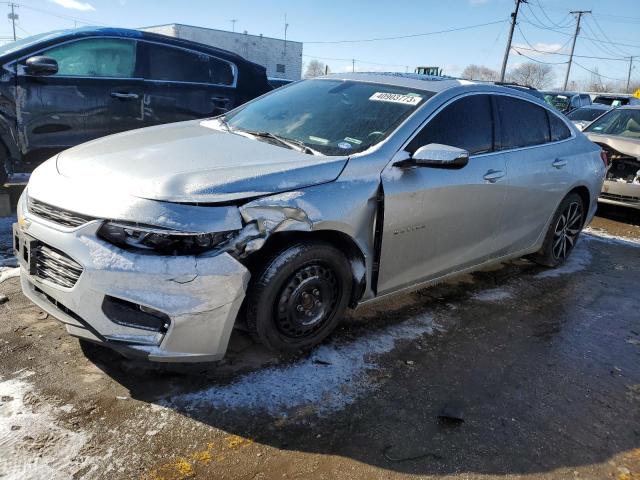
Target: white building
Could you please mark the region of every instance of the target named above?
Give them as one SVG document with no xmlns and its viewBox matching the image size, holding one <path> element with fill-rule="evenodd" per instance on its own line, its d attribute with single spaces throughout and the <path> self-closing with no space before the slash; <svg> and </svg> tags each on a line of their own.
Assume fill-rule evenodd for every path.
<svg viewBox="0 0 640 480">
<path fill-rule="evenodd" d="M 292 80 L 300 80 L 302 73 L 302 59 L 303 43 L 244 33 L 232 32 L 180 24 L 168 24 L 141 28 L 141 30 L 165 35 L 193 41 L 213 46 L 236 53 L 246 59 L 266 67 L 268 77 L 275 78 L 282 78 Z"/>
</svg>

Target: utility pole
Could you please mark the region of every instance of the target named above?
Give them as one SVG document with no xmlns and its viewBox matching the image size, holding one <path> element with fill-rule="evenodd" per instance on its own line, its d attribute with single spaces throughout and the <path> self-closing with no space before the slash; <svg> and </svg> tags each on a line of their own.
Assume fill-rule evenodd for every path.
<svg viewBox="0 0 640 480">
<path fill-rule="evenodd" d="M 230 21 L 232 24 L 232 32 L 236 33 L 235 32 L 235 25 L 238 20 L 236 19 L 231 19 Z"/>
<path fill-rule="evenodd" d="M 286 55 L 287 38 L 287 34 L 289 26 L 289 25 L 287 22 L 287 14 L 285 14 L 284 19 L 284 47 L 283 54 Z"/>
<path fill-rule="evenodd" d="M 632 72 L 634 56 L 630 56 L 629 59 L 630 63 L 629 64 L 628 76 L 626 86 L 626 92 L 628 93 L 632 93 L 629 91 L 631 72 Z"/>
<path fill-rule="evenodd" d="M 352 72 L 355 72 L 355 59 L 352 59 Z"/>
<path fill-rule="evenodd" d="M 514 11 L 511 15 L 511 23 L 507 45 L 502 64 L 500 76 L 500 81 L 504 83 L 505 79 L 506 69 L 511 47 L 514 30 L 515 26 L 517 22 L 517 17 L 521 3 L 528 3 L 527 0 L 516 0 L 516 6 Z"/>
<path fill-rule="evenodd" d="M 19 17 L 15 12 L 14 8 L 18 6 L 14 3 L 8 3 L 11 8 L 11 13 L 7 15 L 9 19 L 12 23 L 13 31 L 13 40 L 15 41 L 17 40 L 16 35 L 16 28 L 15 24 L 16 20 L 18 20 Z"/>
<path fill-rule="evenodd" d="M 576 29 L 573 38 L 571 50 L 564 82 L 564 87 L 562 88 L 566 91 L 569 78 L 573 56 L 577 38 L 579 34 L 580 30 L 580 26 L 582 15 L 591 13 L 591 10 L 587 11 L 571 11 L 570 14 L 577 15 Z"/>
</svg>

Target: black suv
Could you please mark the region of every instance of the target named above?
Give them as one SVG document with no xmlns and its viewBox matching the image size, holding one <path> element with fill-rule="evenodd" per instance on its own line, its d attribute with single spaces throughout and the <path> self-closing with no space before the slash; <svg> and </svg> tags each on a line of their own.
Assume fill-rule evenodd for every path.
<svg viewBox="0 0 640 480">
<path fill-rule="evenodd" d="M 217 115 L 273 89 L 267 81 L 265 68 L 248 61 L 233 53 L 205 45 L 161 35 L 133 30 L 109 28 L 85 28 L 40 34 L 0 47 L 0 62 L 2 69 L 0 80 L 0 155 L 0 185 L 26 177 L 15 172 L 30 172 L 42 161 L 67 148 L 106 135 L 141 127 Z"/>
</svg>

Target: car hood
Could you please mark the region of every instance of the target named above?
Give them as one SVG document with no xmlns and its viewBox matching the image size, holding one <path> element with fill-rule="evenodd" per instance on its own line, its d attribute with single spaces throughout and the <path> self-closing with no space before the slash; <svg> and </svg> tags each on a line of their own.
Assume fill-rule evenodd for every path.
<svg viewBox="0 0 640 480">
<path fill-rule="evenodd" d="M 591 141 L 597 143 L 605 144 L 615 150 L 623 154 L 635 157 L 640 159 L 640 139 L 634 139 L 620 136 L 600 134 L 589 132 L 584 132 Z"/>
<path fill-rule="evenodd" d="M 309 155 L 226 131 L 217 120 L 197 120 L 135 130 L 92 141 L 67 150 L 57 157 L 56 166 L 60 175 L 81 183 L 112 187 L 116 191 L 141 198 L 182 203 L 216 203 L 256 197 L 310 186 L 336 180 L 349 158 Z"/>
</svg>

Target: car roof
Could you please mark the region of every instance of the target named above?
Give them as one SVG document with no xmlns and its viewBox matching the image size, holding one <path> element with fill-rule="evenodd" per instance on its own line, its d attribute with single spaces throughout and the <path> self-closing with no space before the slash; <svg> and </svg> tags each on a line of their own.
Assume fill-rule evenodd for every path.
<svg viewBox="0 0 640 480">
<path fill-rule="evenodd" d="M 542 91 L 542 93 L 547 94 L 556 95 L 560 95 L 571 96 L 578 95 L 582 94 L 580 92 L 564 91 Z M 583 94 L 586 95 L 588 94 Z"/>
<path fill-rule="evenodd" d="M 359 72 L 355 73 L 349 73 L 331 74 L 317 78 L 321 79 L 348 80 L 375 83 L 394 86 L 410 88 L 433 92 L 439 92 L 462 85 L 472 85 L 476 84 L 475 82 L 448 77 L 442 77 L 410 73 L 384 72 Z"/>
</svg>

